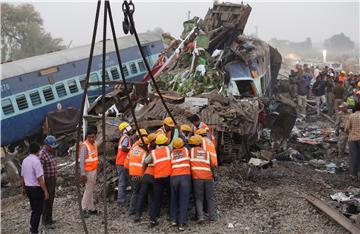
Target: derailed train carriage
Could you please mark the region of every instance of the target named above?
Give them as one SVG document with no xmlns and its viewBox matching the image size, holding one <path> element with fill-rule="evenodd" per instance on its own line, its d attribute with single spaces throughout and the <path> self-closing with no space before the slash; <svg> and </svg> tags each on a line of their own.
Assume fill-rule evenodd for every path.
<svg viewBox="0 0 360 234">
<path fill-rule="evenodd" d="M 58 104 L 61 104 L 62 109 L 73 108 L 80 109 L 87 66 L 89 57 L 90 45 L 82 46 L 10 62 L 1 65 L 1 146 L 6 146 L 11 151 L 17 145 L 25 139 L 30 139 L 35 135 L 41 135 L 41 130 L 47 114 L 57 109 Z M 123 70 L 127 80 L 132 81 L 136 81 L 141 80 L 146 72 L 145 64 L 141 57 L 134 38 L 130 36 L 118 38 L 119 47 L 123 62 Z M 157 59 L 159 55 L 164 48 L 161 37 L 150 33 L 144 33 L 139 35 L 148 61 L 152 66 Z M 116 57 L 113 40 L 108 40 L 107 44 L 106 67 L 106 71 L 105 76 L 107 81 L 114 81 L 122 79 Z M 96 82 L 101 81 L 101 64 L 102 42 L 95 43 L 93 62 L 90 75 L 90 82 Z M 101 86 L 90 86 L 88 93 L 88 97 L 91 103 L 101 92 Z M 108 86 L 107 92 L 111 91 L 112 87 Z"/>
</svg>

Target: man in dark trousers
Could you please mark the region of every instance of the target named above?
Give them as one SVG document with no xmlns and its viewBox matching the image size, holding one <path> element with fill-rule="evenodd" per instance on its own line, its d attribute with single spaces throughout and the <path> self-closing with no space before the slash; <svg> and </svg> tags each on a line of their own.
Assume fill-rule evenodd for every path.
<svg viewBox="0 0 360 234">
<path fill-rule="evenodd" d="M 325 90 L 325 82 L 320 75 L 318 75 L 314 84 L 312 89 L 313 93 L 315 96 L 317 112 L 318 117 L 320 115 L 321 105 L 326 103 Z"/>
<path fill-rule="evenodd" d="M 59 145 L 55 137 L 50 135 L 45 138 L 43 146 L 40 151 L 40 160 L 42 164 L 44 172 L 45 183 L 49 194 L 49 199 L 44 202 L 44 206 L 42 222 L 44 226 L 48 229 L 53 229 L 55 228 L 54 224 L 55 222 L 52 217 L 53 203 L 54 203 L 56 183 L 57 169 L 57 163 L 55 157 L 55 150 Z"/>
<path fill-rule="evenodd" d="M 31 213 L 30 226 L 31 224 L 30 233 L 35 234 L 39 233 L 38 229 L 43 208 L 44 200 L 48 200 L 49 196 L 45 183 L 44 176 L 43 168 L 39 159 L 39 155 L 40 147 L 37 143 L 31 143 L 29 147 L 30 149 L 30 154 L 23 160 L 21 168 L 21 183 L 22 193 L 24 196 L 27 195 L 29 199 L 32 212 Z"/>
</svg>

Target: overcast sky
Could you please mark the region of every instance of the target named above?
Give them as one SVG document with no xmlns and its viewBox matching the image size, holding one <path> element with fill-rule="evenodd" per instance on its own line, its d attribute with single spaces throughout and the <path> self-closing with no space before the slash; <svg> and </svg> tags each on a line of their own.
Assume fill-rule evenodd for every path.
<svg viewBox="0 0 360 234">
<path fill-rule="evenodd" d="M 342 32 L 358 43 L 359 41 L 359 30 L 360 26 L 359 11 L 360 5 L 358 1 L 336 2 L 293 2 L 289 1 L 275 2 L 265 2 L 243 1 L 252 5 L 252 11 L 245 29 L 245 33 L 250 34 L 254 33 L 257 25 L 259 37 L 266 41 L 272 38 L 287 39 L 294 41 L 303 41 L 307 37 L 311 37 L 313 41 L 322 43 L 325 39 L 335 34 Z M 44 21 L 45 29 L 50 32 L 55 37 L 62 37 L 67 45 L 72 40 L 71 46 L 90 44 L 95 14 L 96 1 L 91 2 L 31 2 L 40 13 Z M 158 27 L 178 37 L 182 30 L 182 23 L 187 17 L 187 11 L 191 11 L 191 17 L 196 16 L 203 18 L 207 12 L 208 8 L 212 6 L 212 1 L 183 1 L 162 2 L 146 1 L 135 1 L 136 10 L 134 15 L 138 32 L 141 32 Z M 123 17 L 121 9 L 121 2 L 112 2 L 112 11 L 115 18 L 116 25 L 118 25 L 117 32 L 118 36 L 123 35 L 121 25 Z M 98 34 L 99 41 L 102 34 L 100 30 Z M 102 23 L 100 28 L 102 31 Z"/>
</svg>

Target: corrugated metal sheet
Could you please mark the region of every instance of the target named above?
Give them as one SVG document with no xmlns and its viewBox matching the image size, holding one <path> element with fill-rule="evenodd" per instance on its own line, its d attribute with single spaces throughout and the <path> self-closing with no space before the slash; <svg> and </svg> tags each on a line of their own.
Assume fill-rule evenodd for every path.
<svg viewBox="0 0 360 234">
<path fill-rule="evenodd" d="M 43 69 L 87 58 L 89 57 L 90 49 L 90 45 L 86 45 L 50 53 L 27 58 L 19 60 L 12 62 L 1 64 L 1 80 L 19 75 L 24 74 Z M 118 45 L 120 50 L 136 46 L 136 41 L 134 36 L 126 36 L 124 37 L 118 38 Z M 150 33 L 140 33 L 139 36 L 142 44 L 145 44 L 161 40 L 161 37 Z M 94 56 L 102 54 L 102 41 L 95 43 Z M 111 52 L 115 51 L 113 40 L 108 40 L 106 46 L 107 48 L 107 52 Z"/>
</svg>

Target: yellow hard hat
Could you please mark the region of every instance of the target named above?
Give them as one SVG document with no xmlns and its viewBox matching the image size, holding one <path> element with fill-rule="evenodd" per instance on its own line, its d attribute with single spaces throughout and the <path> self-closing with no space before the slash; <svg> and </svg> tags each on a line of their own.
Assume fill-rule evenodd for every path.
<svg viewBox="0 0 360 234">
<path fill-rule="evenodd" d="M 186 124 L 182 124 L 184 125 L 180 125 L 182 126 L 180 127 L 183 132 L 191 132 L 191 128 L 190 125 Z"/>
<path fill-rule="evenodd" d="M 156 139 L 157 135 L 156 133 L 150 133 L 147 137 L 150 143 L 154 141 Z"/>
<path fill-rule="evenodd" d="M 163 122 L 163 124 L 164 124 L 170 127 L 175 127 L 175 124 L 172 118 L 170 117 L 166 117 Z"/>
<path fill-rule="evenodd" d="M 341 74 L 345 74 L 347 73 L 343 70 L 342 69 Z"/>
<path fill-rule="evenodd" d="M 173 144 L 174 148 L 180 148 L 184 146 L 184 142 L 181 138 L 178 138 L 174 139 L 174 140 Z"/>
<path fill-rule="evenodd" d="M 360 81 L 358 82 L 357 83 L 357 87 L 359 87 L 360 89 Z"/>
<path fill-rule="evenodd" d="M 148 138 L 149 137 L 142 137 L 143 141 L 144 141 L 145 145 L 148 145 L 150 142 Z M 141 139 L 139 139 L 140 144 L 143 144 Z"/>
<path fill-rule="evenodd" d="M 197 145 L 197 146 L 201 144 L 202 140 L 202 137 L 198 135 L 193 135 L 195 136 L 191 136 L 188 141 L 189 144 L 192 145 Z"/>
<path fill-rule="evenodd" d="M 161 145 L 166 143 L 168 140 L 168 138 L 163 134 L 158 134 L 155 141 L 157 145 Z"/>
<path fill-rule="evenodd" d="M 201 128 L 197 130 L 196 129 L 195 134 L 200 135 L 206 134 L 207 133 L 206 129 L 202 128 Z"/>
<path fill-rule="evenodd" d="M 120 132 L 121 132 L 130 125 L 129 124 L 128 122 L 124 122 L 120 123 L 120 124 L 118 128 Z"/>
<path fill-rule="evenodd" d="M 139 131 L 137 131 L 136 132 L 136 136 L 140 137 L 139 136 L 139 133 L 138 132 L 140 131 L 141 137 L 142 136 L 148 136 L 148 134 L 146 130 L 147 129 L 142 128 L 140 130 L 139 128 Z"/>
</svg>

